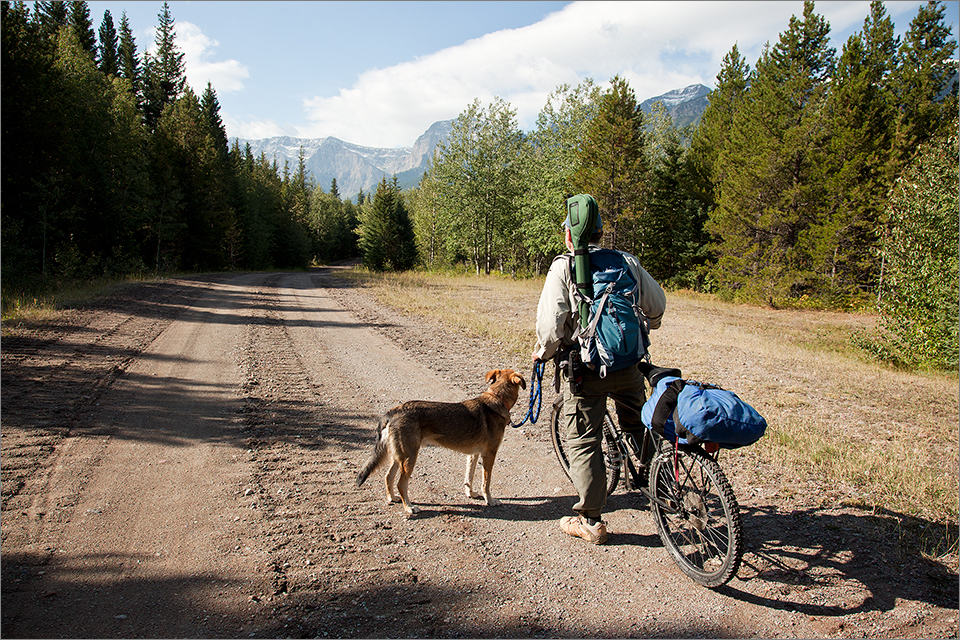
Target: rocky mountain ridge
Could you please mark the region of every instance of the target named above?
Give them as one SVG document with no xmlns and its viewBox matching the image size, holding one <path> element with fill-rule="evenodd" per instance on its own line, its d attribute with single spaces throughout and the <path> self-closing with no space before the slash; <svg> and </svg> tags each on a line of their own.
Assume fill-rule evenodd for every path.
<svg viewBox="0 0 960 640">
<path fill-rule="evenodd" d="M 674 126 L 681 127 L 697 123 L 708 105 L 711 89 L 701 84 L 696 84 L 680 89 L 670 91 L 662 95 L 651 98 L 641 103 L 641 109 L 646 113 L 650 113 L 657 102 L 662 102 L 673 121 Z"/>
<path fill-rule="evenodd" d="M 411 147 L 399 148 L 386 148 L 368 147 L 347 142 L 334 137 L 318 138 L 298 138 L 283 136 L 255 140 L 231 139 L 231 144 L 235 141 L 242 146 L 249 144 L 252 154 L 257 157 L 264 153 L 268 159 L 277 161 L 281 166 L 285 161 L 295 171 L 302 148 L 306 170 L 324 190 L 329 190 L 333 180 L 337 180 L 338 190 L 342 197 L 353 197 L 361 191 L 370 192 L 383 177 L 397 176 L 400 186 L 405 189 L 416 185 L 423 174 L 437 144 L 449 135 L 453 120 L 435 122 Z"/>
</svg>

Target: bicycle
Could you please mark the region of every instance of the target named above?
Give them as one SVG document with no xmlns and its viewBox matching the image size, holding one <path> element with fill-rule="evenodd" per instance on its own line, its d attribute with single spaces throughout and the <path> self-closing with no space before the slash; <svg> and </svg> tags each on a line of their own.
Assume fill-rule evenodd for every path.
<svg viewBox="0 0 960 640">
<path fill-rule="evenodd" d="M 726 584 L 738 571 L 743 555 L 742 523 L 738 504 L 732 488 L 718 463 L 719 447 L 708 443 L 692 445 L 670 439 L 648 427 L 643 430 L 642 442 L 632 445 L 629 437 L 621 429 L 608 408 L 604 418 L 602 447 L 607 471 L 607 494 L 611 495 L 622 481 L 627 491 L 637 490 L 647 498 L 658 534 L 673 559 L 685 574 L 702 586 L 715 588 Z M 553 404 L 550 421 L 552 443 L 559 462 L 569 479 L 570 473 L 561 426 L 563 395 L 559 394 Z"/>
</svg>

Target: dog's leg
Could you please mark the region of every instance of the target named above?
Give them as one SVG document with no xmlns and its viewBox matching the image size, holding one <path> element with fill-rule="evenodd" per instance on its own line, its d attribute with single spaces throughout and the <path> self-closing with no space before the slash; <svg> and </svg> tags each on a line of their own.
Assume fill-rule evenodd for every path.
<svg viewBox="0 0 960 640">
<path fill-rule="evenodd" d="M 419 513 L 419 509 L 410 502 L 408 495 L 408 486 L 417 458 L 415 453 L 400 462 L 400 471 L 397 486 L 404 508 L 409 516 Z"/>
<path fill-rule="evenodd" d="M 490 490 L 491 478 L 492 471 L 497 451 L 488 451 L 482 454 L 483 474 L 483 496 L 487 506 L 496 506 L 500 504 L 499 501 L 492 497 Z"/>
<path fill-rule="evenodd" d="M 466 496 L 470 498 L 480 498 L 481 494 L 473 490 L 475 473 L 476 469 L 476 464 L 480 454 L 473 454 L 466 457 L 466 468 L 464 480 L 464 488 Z"/>
<path fill-rule="evenodd" d="M 400 464 L 394 459 L 385 474 L 385 481 L 387 497 L 386 500 L 387 504 L 401 502 L 401 498 L 394 490 L 397 474 L 400 469 Z"/>
</svg>

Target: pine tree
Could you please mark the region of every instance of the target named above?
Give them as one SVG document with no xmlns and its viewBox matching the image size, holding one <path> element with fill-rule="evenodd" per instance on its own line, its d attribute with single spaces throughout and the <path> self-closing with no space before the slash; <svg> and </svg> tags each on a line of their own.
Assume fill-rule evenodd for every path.
<svg viewBox="0 0 960 640">
<path fill-rule="evenodd" d="M 588 126 L 585 139 L 579 154 L 580 168 L 574 175 L 573 185 L 576 192 L 592 194 L 598 202 L 604 226 L 604 245 L 635 251 L 638 239 L 634 233 L 637 221 L 642 214 L 643 190 L 648 170 L 645 148 L 644 115 L 631 88 L 623 78 L 616 76 L 611 80 L 610 88 L 599 97 L 596 114 Z"/>
<path fill-rule="evenodd" d="M 303 268 L 309 264 L 312 252 L 309 230 L 309 189 L 304 154 L 301 147 L 298 157 L 298 164 L 296 172 L 291 174 L 289 170 L 289 163 L 285 161 L 281 186 L 282 208 L 278 217 L 278 225 L 274 261 L 277 266 Z"/>
<path fill-rule="evenodd" d="M 874 1 L 861 33 L 850 35 L 839 59 L 827 105 L 831 136 L 822 158 L 828 214 L 809 230 L 811 261 L 824 296 L 854 294 L 875 285 L 879 272 L 876 249 L 887 193 L 892 185 L 892 175 L 897 165 L 892 161 L 894 111 L 888 87 L 889 76 L 895 65 L 896 40 L 893 34 L 893 25 L 880 2 Z"/>
<path fill-rule="evenodd" d="M 718 264 L 715 274 L 722 287 L 753 299 L 770 300 L 807 294 L 813 269 L 810 263 L 811 239 L 805 235 L 809 228 L 823 220 L 824 212 L 823 150 L 829 139 L 823 114 L 830 77 L 834 67 L 835 50 L 829 47 L 829 24 L 814 12 L 813 2 L 806 1 L 802 19 L 793 17 L 776 46 L 765 49 L 750 79 L 748 92 L 740 109 L 735 112 L 729 139 L 719 160 L 724 174 L 718 207 L 711 212 L 709 228 L 717 237 Z"/>
<path fill-rule="evenodd" d="M 900 152 L 904 160 L 908 160 L 918 147 L 951 123 L 958 107 L 956 82 L 947 86 L 958 70 L 953 56 L 957 46 L 955 38 L 951 37 L 951 29 L 944 22 L 946 7 L 938 0 L 929 0 L 926 5 L 921 6 L 908 31 L 898 52 L 899 63 L 892 81 L 899 109 Z"/>
<path fill-rule="evenodd" d="M 388 243 L 397 241 L 391 235 L 391 229 L 389 223 L 390 212 L 394 204 L 394 194 L 389 190 L 385 176 L 378 185 L 373 198 L 372 206 L 364 210 L 358 231 L 359 235 L 359 247 L 362 255 L 363 265 L 369 269 L 380 272 L 388 269 L 386 252 Z"/>
<path fill-rule="evenodd" d="M 118 35 L 116 31 L 110 11 L 106 9 L 99 31 L 99 40 L 98 51 L 99 67 L 100 71 L 106 75 L 110 75 L 119 76 L 119 70 Z"/>
<path fill-rule="evenodd" d="M 391 188 L 396 195 L 396 204 L 392 214 L 392 223 L 397 231 L 397 242 L 395 251 L 391 252 L 390 259 L 395 268 L 402 271 L 411 269 L 417 264 L 418 258 L 415 235 L 409 208 L 399 186 L 398 179 L 395 174 L 392 179 Z"/>
<path fill-rule="evenodd" d="M 300 147 L 296 171 L 288 182 L 287 204 L 291 213 L 292 218 L 299 224 L 306 226 L 308 223 L 310 203 L 310 189 L 304 149 Z"/>
<path fill-rule="evenodd" d="M 690 155 L 697 179 L 696 186 L 699 195 L 707 208 L 711 210 L 716 207 L 719 197 L 718 189 L 725 179 L 725 165 L 719 163 L 719 158 L 728 141 L 733 124 L 734 114 L 739 108 L 747 91 L 747 80 L 750 74 L 750 67 L 740 54 L 736 44 L 723 59 L 720 71 L 716 77 L 718 86 L 709 94 L 709 102 L 692 139 Z"/>
<path fill-rule="evenodd" d="M 76 35 L 82 49 L 86 51 L 95 61 L 97 53 L 96 38 L 89 12 L 89 8 L 86 2 L 81 0 L 74 0 L 69 3 L 68 24 L 73 30 Z"/>
<path fill-rule="evenodd" d="M 638 230 L 639 248 L 636 254 L 644 268 L 658 281 L 683 286 L 699 286 L 699 268 L 706 262 L 709 237 L 704 230 L 706 211 L 694 187 L 693 165 L 676 129 L 670 129 L 662 139 L 662 153 L 654 163 L 649 178 L 649 194 L 644 215 L 640 221 Z"/>
<path fill-rule="evenodd" d="M 145 117 L 147 125 L 152 129 L 156 126 L 164 108 L 182 94 L 186 85 L 184 55 L 176 46 L 175 22 L 171 15 L 168 3 L 164 2 L 162 10 L 158 15 L 159 21 L 156 38 L 157 50 L 154 55 L 145 53 L 145 80 L 144 84 L 145 102 Z"/>
<path fill-rule="evenodd" d="M 119 76 L 129 81 L 138 109 L 142 109 L 143 104 L 141 68 L 135 40 L 125 12 L 123 12 L 120 24 L 118 55 Z"/>
<path fill-rule="evenodd" d="M 62 85 L 59 74 L 53 66 L 55 43 L 49 36 L 49 7 L 39 3 L 31 20 L 29 9 L 22 3 L 3 2 L 2 9 L 0 55 L 2 59 L 2 90 L 0 94 L 3 149 L 2 193 L 0 251 L 5 286 L 23 276 L 45 273 L 47 223 L 62 183 L 55 168 L 61 160 L 55 151 L 62 142 Z"/>
<path fill-rule="evenodd" d="M 69 20 L 69 14 L 67 2 L 60 0 L 41 0 L 36 3 L 36 15 L 39 22 L 42 33 L 49 38 L 55 37 L 60 28 L 67 25 Z"/>
<path fill-rule="evenodd" d="M 275 218 L 271 213 L 272 208 L 278 206 L 278 202 L 273 198 L 275 174 L 271 176 L 262 169 L 262 163 L 255 159 L 248 142 L 241 151 L 236 141 L 231 151 L 231 162 L 234 185 L 232 191 L 232 206 L 236 212 L 236 226 L 238 230 L 232 234 L 239 244 L 233 247 L 233 253 L 240 256 L 242 265 L 248 268 L 263 269 L 270 267 Z"/>
<path fill-rule="evenodd" d="M 149 191 L 145 178 L 146 161 L 139 118 L 127 92 L 98 70 L 89 52 L 80 43 L 73 29 L 60 29 L 54 65 L 60 74 L 62 92 L 57 101 L 62 117 L 46 124 L 59 128 L 60 140 L 56 148 L 56 166 L 44 179 L 56 197 L 51 199 L 47 208 L 49 236 L 57 267 L 62 275 L 70 277 L 85 277 L 126 271 L 139 251 L 139 231 L 141 227 L 142 195 Z"/>
<path fill-rule="evenodd" d="M 408 270 L 416 264 L 417 257 L 414 233 L 408 210 L 400 193 L 396 175 L 391 183 L 387 182 L 386 177 L 382 178 L 373 197 L 372 205 L 364 211 L 359 231 L 360 239 L 360 248 L 365 266 L 374 271 L 397 270 Z"/>
<path fill-rule="evenodd" d="M 214 146 L 219 157 L 226 163 L 229 149 L 229 143 L 225 127 L 220 116 L 220 105 L 215 91 L 209 81 L 201 99 L 201 111 L 210 135 L 212 136 Z"/>
</svg>

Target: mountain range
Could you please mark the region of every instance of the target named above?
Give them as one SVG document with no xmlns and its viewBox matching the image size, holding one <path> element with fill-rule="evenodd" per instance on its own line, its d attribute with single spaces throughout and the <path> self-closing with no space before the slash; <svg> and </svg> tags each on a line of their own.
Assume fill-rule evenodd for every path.
<svg viewBox="0 0 960 640">
<path fill-rule="evenodd" d="M 255 158 L 264 153 L 269 160 L 276 160 L 280 166 L 288 162 L 292 171 L 297 168 L 301 147 L 304 153 L 306 170 L 323 189 L 328 191 L 335 178 L 341 197 L 354 199 L 358 192 L 370 193 L 385 175 L 389 180 L 396 174 L 401 190 L 417 186 L 425 171 L 437 145 L 446 139 L 452 129 L 453 120 L 436 121 L 416 141 L 413 146 L 402 148 L 378 148 L 361 146 L 332 137 L 307 139 L 283 136 L 255 140 L 231 139 L 231 144 L 236 140 L 242 148 L 248 143 Z M 678 127 L 697 122 L 707 106 L 710 89 L 703 85 L 697 84 L 656 96 L 641 103 L 641 109 L 648 114 L 656 102 L 662 101 Z"/>
<path fill-rule="evenodd" d="M 451 131 L 453 120 L 435 122 L 416 141 L 412 147 L 398 148 L 384 148 L 368 147 L 347 142 L 334 137 L 314 138 L 275 137 L 256 140 L 231 139 L 231 145 L 236 140 L 242 148 L 248 143 L 255 158 L 264 153 L 269 160 L 276 160 L 281 167 L 287 161 L 293 171 L 298 166 L 300 150 L 303 149 L 306 170 L 325 191 L 329 190 L 335 178 L 339 192 L 343 198 L 356 196 L 361 190 L 368 193 L 376 188 L 377 183 L 385 176 L 389 179 L 396 174 L 400 188 L 405 189 L 418 184 L 438 143 L 446 138 Z"/>
<path fill-rule="evenodd" d="M 651 98 L 641 103 L 641 109 L 646 113 L 651 113 L 655 103 L 662 102 L 670 115 L 674 125 L 678 128 L 698 123 L 709 102 L 710 89 L 702 84 L 696 84 L 680 89 L 670 91 L 662 95 Z"/>
</svg>

